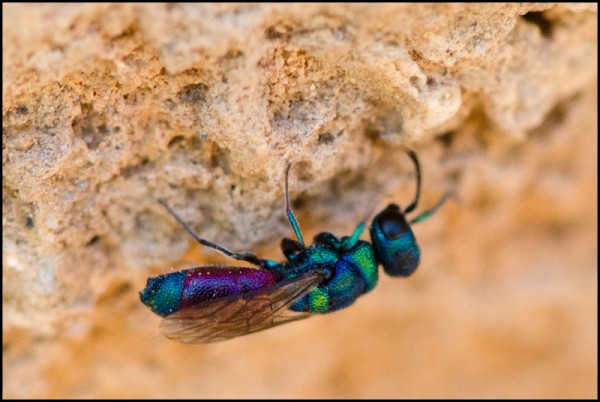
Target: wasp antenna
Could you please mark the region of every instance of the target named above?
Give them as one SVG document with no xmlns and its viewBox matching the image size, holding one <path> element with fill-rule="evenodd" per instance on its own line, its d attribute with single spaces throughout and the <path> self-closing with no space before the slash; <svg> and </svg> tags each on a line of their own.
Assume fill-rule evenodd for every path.
<svg viewBox="0 0 600 402">
<path fill-rule="evenodd" d="M 420 198 L 421 190 L 421 173 L 420 164 L 417 156 L 415 152 L 409 149 L 406 149 L 405 152 L 410 157 L 414 164 L 416 173 L 416 180 L 417 184 L 415 197 L 412 203 L 407 207 L 405 209 L 404 213 L 409 213 L 414 210 L 417 206 Z"/>
</svg>

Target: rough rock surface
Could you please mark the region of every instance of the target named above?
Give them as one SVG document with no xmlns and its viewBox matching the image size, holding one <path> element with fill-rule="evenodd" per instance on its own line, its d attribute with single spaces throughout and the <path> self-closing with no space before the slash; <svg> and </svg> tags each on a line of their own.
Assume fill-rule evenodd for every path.
<svg viewBox="0 0 600 402">
<path fill-rule="evenodd" d="M 71 5 L 3 4 L 2 166 L 3 170 L 3 396 L 25 398 L 140 397 L 403 397 L 475 397 L 596 398 L 597 389 L 597 6 L 543 4 L 258 5 L 254 4 L 157 5 L 105 4 Z M 146 278 L 182 265 L 176 261 L 224 262 L 228 259 L 196 247 L 156 201 L 162 197 L 207 238 L 240 250 L 247 249 L 278 259 L 278 239 L 290 233 L 283 211 L 283 173 L 288 162 L 292 163 L 290 191 L 306 239 L 323 230 L 347 235 L 366 210 L 391 200 L 407 205 L 414 193 L 414 176 L 402 145 L 418 150 L 425 175 L 422 208 L 432 205 L 445 190 L 457 196 L 434 217 L 414 228 L 424 254 L 419 271 L 407 281 L 381 277 L 379 286 L 347 310 L 211 346 L 182 346 L 157 335 L 158 319 L 137 300 Z"/>
</svg>

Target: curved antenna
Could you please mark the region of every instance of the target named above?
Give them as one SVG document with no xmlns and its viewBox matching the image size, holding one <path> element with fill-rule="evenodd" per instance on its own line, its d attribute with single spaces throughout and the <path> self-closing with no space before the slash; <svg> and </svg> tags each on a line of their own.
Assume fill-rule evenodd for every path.
<svg viewBox="0 0 600 402">
<path fill-rule="evenodd" d="M 414 210 L 417 206 L 420 198 L 421 188 L 421 171 L 418 158 L 415 152 L 409 149 L 404 150 L 414 163 L 417 177 L 417 188 L 415 198 L 411 204 L 405 209 L 404 214 L 406 214 Z M 366 227 L 369 219 L 374 213 L 377 206 L 377 202 L 368 209 L 355 230 L 348 240 L 345 245 L 346 248 L 351 248 L 357 243 L 362 233 Z"/>
<path fill-rule="evenodd" d="M 413 201 L 409 206 L 405 208 L 404 213 L 406 214 L 412 212 L 417 206 L 420 198 L 421 190 L 421 173 L 420 164 L 417 156 L 415 152 L 409 149 L 406 149 L 405 152 L 411 159 L 415 165 L 417 186 L 415 197 Z"/>
</svg>

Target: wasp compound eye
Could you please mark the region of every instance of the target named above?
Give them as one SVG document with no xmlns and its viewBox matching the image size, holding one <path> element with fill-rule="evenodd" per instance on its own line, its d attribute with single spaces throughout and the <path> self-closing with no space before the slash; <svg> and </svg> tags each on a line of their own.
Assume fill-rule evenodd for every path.
<svg viewBox="0 0 600 402">
<path fill-rule="evenodd" d="M 397 205 L 391 204 L 375 218 L 376 224 L 380 225 L 382 232 L 388 240 L 393 240 L 398 238 L 411 229 L 400 209 Z"/>
<path fill-rule="evenodd" d="M 370 231 L 374 250 L 377 261 L 382 264 L 385 272 L 391 276 L 408 276 L 415 271 L 419 263 L 420 252 L 413 233 L 409 224 L 398 206 L 394 204 L 390 204 L 374 218 Z"/>
</svg>

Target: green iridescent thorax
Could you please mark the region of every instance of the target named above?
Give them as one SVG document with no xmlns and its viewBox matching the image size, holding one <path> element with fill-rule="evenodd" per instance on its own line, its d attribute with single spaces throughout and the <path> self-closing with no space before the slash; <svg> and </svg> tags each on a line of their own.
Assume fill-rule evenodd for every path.
<svg viewBox="0 0 600 402">
<path fill-rule="evenodd" d="M 287 278 L 294 278 L 312 270 L 319 268 L 332 268 L 339 259 L 339 252 L 329 246 L 318 244 L 313 244 L 291 258 L 289 263 L 284 263 L 282 267 L 283 275 Z"/>
<path fill-rule="evenodd" d="M 378 281 L 378 270 L 372 247 L 367 241 L 357 241 L 351 246 L 347 237 L 340 240 L 329 234 L 323 242 L 318 242 L 303 250 L 291 258 L 289 263 L 285 264 L 286 276 L 293 277 L 315 269 L 324 269 L 329 271 L 332 276 L 293 305 L 291 310 L 302 311 L 308 311 L 314 313 L 326 313 L 344 308 L 350 305 L 361 295 L 373 289 Z"/>
<path fill-rule="evenodd" d="M 353 248 L 344 254 L 343 259 L 358 268 L 362 277 L 365 281 L 366 287 L 365 293 L 373 289 L 376 285 L 378 281 L 378 265 L 375 259 L 374 251 L 370 243 L 363 241 L 359 241 Z"/>
</svg>

